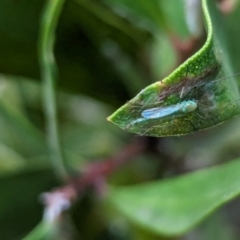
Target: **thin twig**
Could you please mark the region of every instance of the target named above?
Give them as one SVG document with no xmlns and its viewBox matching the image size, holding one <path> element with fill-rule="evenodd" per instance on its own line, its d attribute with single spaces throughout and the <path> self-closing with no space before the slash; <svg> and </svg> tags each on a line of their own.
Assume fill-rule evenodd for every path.
<svg viewBox="0 0 240 240">
<path fill-rule="evenodd" d="M 89 164 L 90 165 L 86 167 L 84 172 L 82 176 L 72 181 L 72 185 L 76 188 L 77 195 L 81 195 L 86 189 L 87 188 L 91 186 L 95 187 L 99 186 L 97 182 L 103 180 L 101 179 L 106 179 L 106 177 L 112 174 L 125 164 L 133 160 L 145 150 L 146 150 L 146 138 L 135 138 L 133 142 L 120 151 L 119 153 L 112 157 L 103 161 L 98 162 Z"/>
<path fill-rule="evenodd" d="M 111 158 L 95 163 L 90 163 L 82 174 L 71 181 L 66 185 L 62 187 L 53 190 L 52 192 L 44 193 L 40 196 L 42 200 L 45 205 L 44 217 L 44 221 L 50 222 L 54 222 L 60 218 L 63 212 L 69 208 L 74 201 L 82 196 L 86 191 L 89 187 L 93 187 L 98 192 L 102 192 L 98 190 L 104 189 L 104 181 L 106 177 L 112 174 L 116 171 L 123 165 L 133 160 L 142 153 L 146 150 L 146 138 L 136 138 L 135 141 L 122 150 L 116 155 Z"/>
<path fill-rule="evenodd" d="M 48 0 L 46 3 L 41 21 L 40 31 L 39 36 L 39 58 L 41 70 L 41 75 L 43 83 L 43 99 L 46 121 L 49 147 L 51 152 L 51 158 L 53 166 L 56 172 L 62 179 L 67 177 L 67 172 L 65 168 L 62 151 L 60 144 L 58 129 L 57 117 L 56 102 L 56 95 L 55 88 L 57 76 L 57 68 L 54 57 L 54 50 L 55 34 L 57 23 L 65 0 Z"/>
</svg>

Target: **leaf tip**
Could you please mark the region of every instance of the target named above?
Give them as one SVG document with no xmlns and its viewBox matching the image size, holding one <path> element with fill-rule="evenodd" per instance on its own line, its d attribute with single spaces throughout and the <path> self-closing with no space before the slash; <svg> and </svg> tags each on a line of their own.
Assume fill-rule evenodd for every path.
<svg viewBox="0 0 240 240">
<path fill-rule="evenodd" d="M 115 111 L 114 113 L 107 117 L 106 119 L 107 121 L 112 123 L 118 125 L 116 122 L 116 116 Z"/>
<path fill-rule="evenodd" d="M 106 120 L 110 122 L 112 122 L 112 115 L 111 115 L 107 117 Z"/>
</svg>

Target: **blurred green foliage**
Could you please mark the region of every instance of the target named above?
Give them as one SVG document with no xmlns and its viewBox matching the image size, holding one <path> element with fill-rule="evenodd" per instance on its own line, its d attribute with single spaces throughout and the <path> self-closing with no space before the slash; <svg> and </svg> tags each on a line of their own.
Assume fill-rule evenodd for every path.
<svg viewBox="0 0 240 240">
<path fill-rule="evenodd" d="M 118 191 L 117 185 L 131 185 L 175 176 L 182 173 L 226 162 L 239 157 L 239 118 L 234 119 L 225 124 L 213 129 L 178 138 L 146 139 L 154 150 L 146 152 L 132 161 L 110 177 L 107 181 L 113 186 L 114 192 L 112 196 L 105 196 L 106 202 L 90 189 L 75 204 L 71 210 L 56 227 L 54 234 L 47 235 L 48 229 L 41 225 L 43 209 L 38 199 L 40 194 L 61 185 L 54 175 L 45 139 L 45 118 L 42 105 L 42 92 L 37 47 L 40 17 L 42 16 L 44 0 L 0 0 L 0 171 L 0 238 L 4 240 L 22 239 L 30 232 L 28 239 L 44 239 L 43 235 L 52 239 L 86 239 L 90 240 L 127 239 L 153 240 L 158 239 L 179 239 L 173 236 L 165 237 L 159 234 L 161 227 L 156 233 L 134 219 L 136 212 L 131 213 L 130 222 L 124 215 L 125 210 L 116 211 L 113 203 L 109 200 L 115 197 L 123 207 L 134 211 L 135 198 L 129 200 L 138 187 L 131 187 L 125 192 Z M 56 34 L 55 55 L 59 72 L 59 78 L 57 84 L 57 104 L 60 138 L 68 166 L 74 175 L 87 165 L 114 155 L 130 142 L 133 137 L 105 121 L 107 116 L 146 86 L 164 77 L 179 64 L 178 53 L 170 40 L 171 34 L 185 40 L 190 37 L 185 21 L 184 1 L 127 0 L 67 0 L 60 17 Z M 197 227 L 189 226 L 180 239 L 231 240 L 240 239 L 238 230 L 240 203 L 236 200 L 225 206 Z M 214 31 L 221 46 L 225 45 L 222 58 L 230 73 L 240 71 L 239 52 L 239 32 L 240 10 L 239 6 L 229 15 L 222 15 L 212 3 L 209 9 L 213 19 Z M 169 198 L 178 199 L 179 205 L 183 199 L 192 200 L 188 182 L 195 186 L 193 180 L 197 175 L 185 175 L 186 183 L 179 187 L 178 177 L 171 181 L 174 186 Z M 224 192 L 221 183 L 222 177 L 225 173 L 223 164 L 219 174 L 211 176 L 211 168 L 209 172 L 209 179 L 205 176 L 204 187 L 210 180 L 213 186 Z M 152 190 L 153 195 L 149 195 L 149 201 L 161 209 L 165 205 L 158 205 L 158 199 L 166 197 L 163 192 L 158 196 L 157 188 L 148 188 L 145 184 L 146 192 Z M 237 178 L 238 162 L 234 162 L 225 177 L 231 186 Z M 229 197 L 217 205 L 221 205 L 239 194 L 239 186 L 234 186 Z M 174 228 L 178 224 L 174 222 L 168 225 L 169 235 L 174 235 Z M 168 189 L 167 182 L 160 181 L 152 184 L 159 185 Z M 170 199 L 166 203 L 168 208 L 177 213 L 180 208 L 171 208 Z M 192 193 L 196 196 L 204 190 L 198 186 Z M 214 201 L 209 205 L 212 211 L 216 206 Z M 140 190 L 139 202 L 145 190 Z M 230 191 L 227 184 L 225 193 Z M 235 177 L 232 181 L 227 176 Z M 174 212 L 166 211 L 174 216 Z M 146 201 L 146 206 L 152 206 Z"/>
</svg>

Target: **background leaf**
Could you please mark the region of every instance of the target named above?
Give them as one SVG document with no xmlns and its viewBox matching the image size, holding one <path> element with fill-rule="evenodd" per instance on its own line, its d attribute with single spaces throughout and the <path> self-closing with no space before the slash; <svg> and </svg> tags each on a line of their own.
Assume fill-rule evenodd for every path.
<svg viewBox="0 0 240 240">
<path fill-rule="evenodd" d="M 52 171 L 48 170 L 41 170 L 26 171 L 15 174 L 3 176 L 0 177 L 0 189 L 1 193 L 0 206 L 0 230 L 2 239 L 20 239 L 37 224 L 41 220 L 42 216 L 43 207 L 38 201 L 40 194 L 51 189 L 59 183 L 54 176 Z"/>
<path fill-rule="evenodd" d="M 150 230 L 160 234 L 172 236 L 182 234 L 188 231 L 196 225 L 200 221 L 220 206 L 236 197 L 240 194 L 240 181 L 239 177 L 240 161 L 238 160 L 221 166 L 205 170 L 163 181 L 150 183 L 139 186 L 125 187 L 116 187 L 110 190 L 108 198 L 114 206 L 122 213 L 131 220 Z"/>
<path fill-rule="evenodd" d="M 131 196 L 138 196 L 141 203 L 146 203 L 142 199 L 147 196 L 137 192 L 139 187 L 145 191 L 143 183 L 151 181 L 156 188 L 151 187 L 151 200 L 158 199 L 158 189 L 166 188 L 167 196 L 178 196 L 180 206 L 187 197 L 195 198 L 188 192 L 183 196 L 185 185 L 178 190 L 176 180 L 182 181 L 182 177 L 174 179 L 177 175 L 202 168 L 225 163 L 239 157 L 239 144 L 240 139 L 239 118 L 232 119 L 225 124 L 209 130 L 177 138 L 140 138 L 147 150 L 129 160 L 125 166 L 112 174 L 107 180 L 113 187 L 113 199 L 108 195 L 103 207 L 102 194 L 106 184 L 100 178 L 96 191 L 86 191 L 70 210 L 64 213 L 57 229 L 51 228 L 49 232 L 41 223 L 43 207 L 38 201 L 38 196 L 44 191 L 50 191 L 56 186 L 61 187 L 60 183 L 56 181 L 53 172 L 47 169 L 51 166 L 45 140 L 45 121 L 42 103 L 42 89 L 39 79 L 39 64 L 37 60 L 37 46 L 40 18 L 42 14 L 44 1 L 36 0 L 0 0 L 0 73 L 0 128 L 0 171 L 1 175 L 0 232 L 4 240 L 21 239 L 25 236 L 32 238 L 47 236 L 55 230 L 58 235 L 52 239 L 125 240 L 133 239 L 146 240 L 171 240 L 180 238 L 176 236 L 161 236 L 162 232 L 156 231 L 135 219 L 134 205 L 129 211 L 134 224 L 130 224 L 122 214 L 132 203 Z M 117 153 L 124 153 L 133 136 L 106 121 L 107 116 L 146 86 L 166 76 L 182 62 L 184 52 L 191 44 L 192 39 L 185 22 L 184 0 L 155 1 L 129 0 L 70 0 L 65 2 L 57 30 L 55 53 L 58 66 L 60 70 L 57 95 L 58 120 L 60 127 L 60 137 L 67 164 L 73 176 L 77 177 L 80 171 L 104 164 L 102 160 L 114 158 Z M 181 239 L 186 240 L 236 240 L 240 239 L 238 230 L 240 209 L 239 199 L 228 202 L 234 196 L 230 194 L 225 203 L 221 197 L 214 203 L 225 205 L 199 225 L 188 225 L 189 229 Z M 223 59 L 224 72 L 227 77 L 240 70 L 239 59 L 239 7 L 230 15 L 223 15 L 216 9 L 214 1 L 207 1 L 213 22 L 215 38 L 217 45 L 219 58 Z M 174 209 L 168 213 L 179 216 L 183 209 Z M 174 185 L 175 192 L 169 193 L 166 184 Z M 205 199 L 206 195 L 201 195 L 201 188 L 192 190 Z M 134 185 L 134 187 L 117 188 L 113 186 L 124 185 Z M 118 188 L 120 197 L 128 200 L 118 203 Z M 168 202 L 160 198 L 168 206 L 173 203 L 172 197 Z M 154 204 L 150 201 L 150 206 L 159 207 L 158 203 Z M 192 175 L 185 176 L 191 180 L 196 178 Z M 202 221 L 205 210 L 198 219 Z M 115 205 L 119 211 L 109 206 Z M 186 187 L 192 185 L 186 181 Z M 218 181 L 225 181 L 225 176 Z M 161 179 L 170 178 L 167 182 Z M 214 187 L 218 184 L 216 178 Z"/>
<path fill-rule="evenodd" d="M 56 40 L 56 58 L 59 66 L 60 78 L 58 86 L 62 89 L 76 93 L 82 93 L 103 100 L 111 99 L 113 104 L 122 99 L 127 99 L 129 93 L 124 84 L 123 77 L 116 68 L 119 57 L 113 48 L 113 56 L 110 58 L 103 53 L 107 51 L 104 46 L 108 46 L 108 42 L 112 42 L 119 52 L 124 51 L 128 59 L 136 60 L 138 55 L 144 52 L 144 48 L 139 47 L 151 36 L 148 32 L 136 26 L 128 24 L 124 19 L 114 14 L 103 5 L 99 3 L 88 3 L 85 1 L 80 0 L 78 1 L 67 1 L 64 8 L 59 25 Z M 37 57 L 37 43 L 39 20 L 44 1 L 38 0 L 31 1 L 27 0 L 20 2 L 1 0 L 0 18 L 1 22 L 0 27 L 0 32 L 1 36 L 0 45 L 1 58 L 0 63 L 0 71 L 5 74 L 18 75 L 33 79 L 39 79 L 39 69 Z M 140 61 L 136 65 L 136 71 L 141 71 L 142 67 Z M 109 96 L 105 99 L 105 93 Z M 9 29 L 15 29 L 10 32 Z M 112 49 L 107 49 L 108 52 Z"/>
</svg>

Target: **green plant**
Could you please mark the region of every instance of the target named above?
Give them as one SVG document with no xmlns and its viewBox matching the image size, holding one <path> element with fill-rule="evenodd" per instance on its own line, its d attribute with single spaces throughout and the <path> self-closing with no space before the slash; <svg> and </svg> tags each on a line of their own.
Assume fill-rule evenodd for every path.
<svg viewBox="0 0 240 240">
<path fill-rule="evenodd" d="M 180 239 L 240 239 L 234 225 L 239 224 L 233 213 L 240 209 L 236 198 L 240 192 L 239 167 L 239 118 L 229 119 L 239 114 L 238 72 L 240 68 L 238 53 L 239 45 L 239 7 L 237 1 L 186 1 L 186 4 L 197 3 L 192 9 L 184 8 L 183 1 L 105 0 L 97 1 L 75 0 L 18 1 L 0 0 L 0 70 L 2 74 L 0 78 L 0 179 L 0 225 L 1 239 Z M 125 130 L 120 129 L 106 121 L 106 117 L 122 105 L 109 119 Z M 189 101 L 195 105 L 189 110 L 178 104 Z M 220 126 L 203 131 L 202 130 L 220 124 L 226 120 L 230 120 Z M 179 135 L 193 133 L 185 136 L 161 138 L 165 136 Z M 198 17 L 203 7 L 204 20 Z M 202 25 L 204 21 L 206 26 L 206 38 Z M 44 207 L 38 203 L 39 195 Z M 134 136 L 126 131 L 142 135 Z"/>
</svg>

